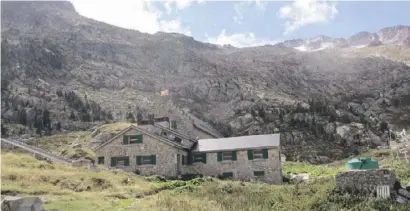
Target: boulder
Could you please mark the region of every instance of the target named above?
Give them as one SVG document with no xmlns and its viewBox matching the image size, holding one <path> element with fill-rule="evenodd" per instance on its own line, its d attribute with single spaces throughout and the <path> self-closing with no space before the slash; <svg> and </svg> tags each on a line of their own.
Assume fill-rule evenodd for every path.
<svg viewBox="0 0 410 211">
<path fill-rule="evenodd" d="M 2 201 L 1 206 L 1 210 L 4 211 L 44 211 L 43 205 L 43 201 L 38 197 L 18 197 L 6 196 Z"/>
<path fill-rule="evenodd" d="M 382 139 L 371 131 L 369 131 L 369 137 L 371 141 L 371 143 L 377 146 L 382 146 L 386 144 L 386 143 L 382 141 Z"/>
</svg>

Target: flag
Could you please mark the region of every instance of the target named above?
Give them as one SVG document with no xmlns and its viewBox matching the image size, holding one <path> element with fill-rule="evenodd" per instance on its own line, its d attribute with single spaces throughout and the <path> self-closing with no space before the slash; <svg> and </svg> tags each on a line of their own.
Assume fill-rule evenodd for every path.
<svg viewBox="0 0 410 211">
<path fill-rule="evenodd" d="M 161 92 L 160 90 L 160 95 L 163 96 L 168 96 L 169 94 L 168 90 L 162 90 Z"/>
</svg>

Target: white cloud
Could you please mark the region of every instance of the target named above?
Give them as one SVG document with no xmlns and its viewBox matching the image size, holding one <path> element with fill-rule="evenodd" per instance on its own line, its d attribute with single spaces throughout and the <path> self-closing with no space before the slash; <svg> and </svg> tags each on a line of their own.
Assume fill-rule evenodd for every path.
<svg viewBox="0 0 410 211">
<path fill-rule="evenodd" d="M 226 34 L 226 30 L 225 29 L 221 31 L 221 33 L 216 37 L 209 37 L 206 33 L 205 35 L 206 39 L 205 42 L 207 42 L 220 45 L 226 45 L 228 44 L 239 48 L 244 47 L 262 46 L 265 45 L 270 44 L 272 45 L 277 43 L 280 41 L 275 41 L 260 39 L 256 38 L 255 34 L 251 32 L 246 33 L 242 33 L 232 34 L 230 35 Z"/>
<path fill-rule="evenodd" d="M 164 8 L 165 7 L 168 14 L 172 13 L 172 12 L 174 9 L 175 6 L 175 11 L 182 10 L 188 8 L 195 2 L 201 4 L 206 2 L 203 0 L 163 0 L 164 4 Z"/>
<path fill-rule="evenodd" d="M 280 18 L 285 19 L 285 35 L 289 34 L 302 27 L 310 24 L 327 22 L 335 18 L 338 13 L 338 11 L 335 5 L 327 2 L 319 2 L 316 0 L 297 0 L 291 4 L 281 7 L 278 14 Z"/>
<path fill-rule="evenodd" d="M 191 32 L 189 28 L 187 27 L 183 27 L 181 24 L 180 20 L 172 20 L 170 21 L 160 21 L 160 27 L 161 31 L 168 32 L 175 32 L 184 34 L 188 36 L 191 36 Z"/>
<path fill-rule="evenodd" d="M 246 1 L 234 4 L 233 9 L 234 7 L 235 15 L 233 18 L 234 21 L 239 24 L 242 24 L 242 19 L 243 21 L 246 12 L 252 12 L 255 8 L 258 15 L 263 15 L 266 10 L 267 3 L 261 3 L 261 1 L 259 0 L 250 0 Z M 253 9 L 251 6 L 254 4 Z M 249 10 L 250 6 L 252 8 Z"/>
<path fill-rule="evenodd" d="M 142 0 L 128 0 L 106 1 L 78 0 L 71 0 L 75 8 L 80 14 L 93 19 L 117 26 L 130 29 L 135 29 L 147 33 L 153 34 L 159 31 L 183 33 L 187 35 L 191 35 L 189 28 L 183 26 L 179 19 L 171 20 L 161 20 L 163 13 L 154 5 L 152 1 Z M 186 8 L 188 4 L 184 3 L 180 3 L 180 8 Z"/>
</svg>

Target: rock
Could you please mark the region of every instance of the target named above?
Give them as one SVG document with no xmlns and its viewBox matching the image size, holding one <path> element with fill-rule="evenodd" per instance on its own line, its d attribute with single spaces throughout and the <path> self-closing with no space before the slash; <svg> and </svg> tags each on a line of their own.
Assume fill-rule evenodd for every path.
<svg viewBox="0 0 410 211">
<path fill-rule="evenodd" d="M 92 131 L 91 137 L 93 138 L 99 134 L 100 133 L 100 129 L 96 128 L 94 129 L 93 127 L 93 133 Z"/>
<path fill-rule="evenodd" d="M 85 167 L 90 168 L 92 164 L 90 160 L 86 159 L 80 159 L 78 160 L 72 161 L 72 166 L 77 167 Z"/>
<path fill-rule="evenodd" d="M 381 138 L 373 133 L 372 131 L 369 131 L 369 136 L 371 143 L 377 146 L 381 146 L 386 144 L 387 143 L 383 142 Z"/>
<path fill-rule="evenodd" d="M 326 134 L 333 134 L 335 132 L 336 128 L 335 124 L 333 123 L 327 123 L 325 127 L 324 128 Z"/>
<path fill-rule="evenodd" d="M 1 209 L 3 211 L 44 211 L 43 202 L 39 197 L 17 197 L 7 196 L 2 200 Z"/>
<path fill-rule="evenodd" d="M 310 177 L 310 174 L 308 173 L 302 173 L 300 174 L 295 175 L 293 174 L 290 175 L 290 179 L 297 183 L 302 182 L 308 182 Z"/>
<path fill-rule="evenodd" d="M 82 148 L 82 144 L 78 143 L 73 143 L 72 146 L 72 148 L 76 149 L 77 148 Z"/>
<path fill-rule="evenodd" d="M 99 134 L 93 138 L 93 142 L 99 142 L 103 143 L 109 140 L 114 136 L 116 135 L 112 133 L 106 133 L 104 132 Z"/>
<path fill-rule="evenodd" d="M 351 111 L 355 114 L 357 115 L 364 114 L 365 112 L 365 111 L 361 105 L 357 103 L 350 102 L 349 104 L 348 102 L 348 107 L 350 110 Z"/>
</svg>

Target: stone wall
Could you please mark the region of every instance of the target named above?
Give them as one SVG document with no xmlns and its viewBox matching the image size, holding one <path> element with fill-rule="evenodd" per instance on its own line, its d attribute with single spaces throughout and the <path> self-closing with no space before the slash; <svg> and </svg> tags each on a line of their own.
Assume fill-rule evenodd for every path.
<svg viewBox="0 0 410 211">
<path fill-rule="evenodd" d="M 206 175 L 211 176 L 215 176 L 221 175 L 225 172 L 233 172 L 233 179 L 248 180 L 257 180 L 275 184 L 282 184 L 282 171 L 281 166 L 279 149 L 273 148 L 268 150 L 268 159 L 260 159 L 248 160 L 247 150 L 237 151 L 237 160 L 235 161 L 228 160 L 222 161 L 217 161 L 217 152 L 210 152 L 206 153 L 206 164 L 202 163 L 194 163 L 183 167 L 183 173 L 198 174 Z M 264 171 L 266 175 L 262 176 L 254 176 L 253 171 Z"/>
<path fill-rule="evenodd" d="M 344 172 L 341 172 L 336 175 L 336 184 L 337 188 L 344 190 L 352 190 L 372 192 L 375 191 L 377 186 L 382 185 L 389 185 L 391 190 L 393 190 L 396 179 L 395 172 L 390 170 L 382 169 L 376 169 L 372 170 L 356 170 Z"/>
<path fill-rule="evenodd" d="M 177 155 L 179 154 L 181 159 L 183 155 L 187 156 L 187 152 L 169 145 L 155 138 L 145 134 L 143 134 L 143 142 L 138 144 L 133 144 L 123 145 L 123 136 L 120 136 L 108 144 L 96 150 L 96 163 L 98 163 L 98 157 L 104 157 L 104 165 L 107 167 L 111 167 L 111 157 L 115 157 L 124 156 L 129 157 L 129 166 L 121 166 L 120 168 L 126 171 L 138 171 L 142 175 L 155 175 L 153 174 L 162 175 L 168 177 L 176 177 L 179 175 L 182 165 L 182 161 L 177 162 Z M 156 155 L 156 164 L 137 165 L 136 160 L 136 156 L 147 156 L 150 155 Z M 141 134 L 138 130 L 132 129 L 123 134 L 126 135 L 134 135 Z"/>
</svg>

